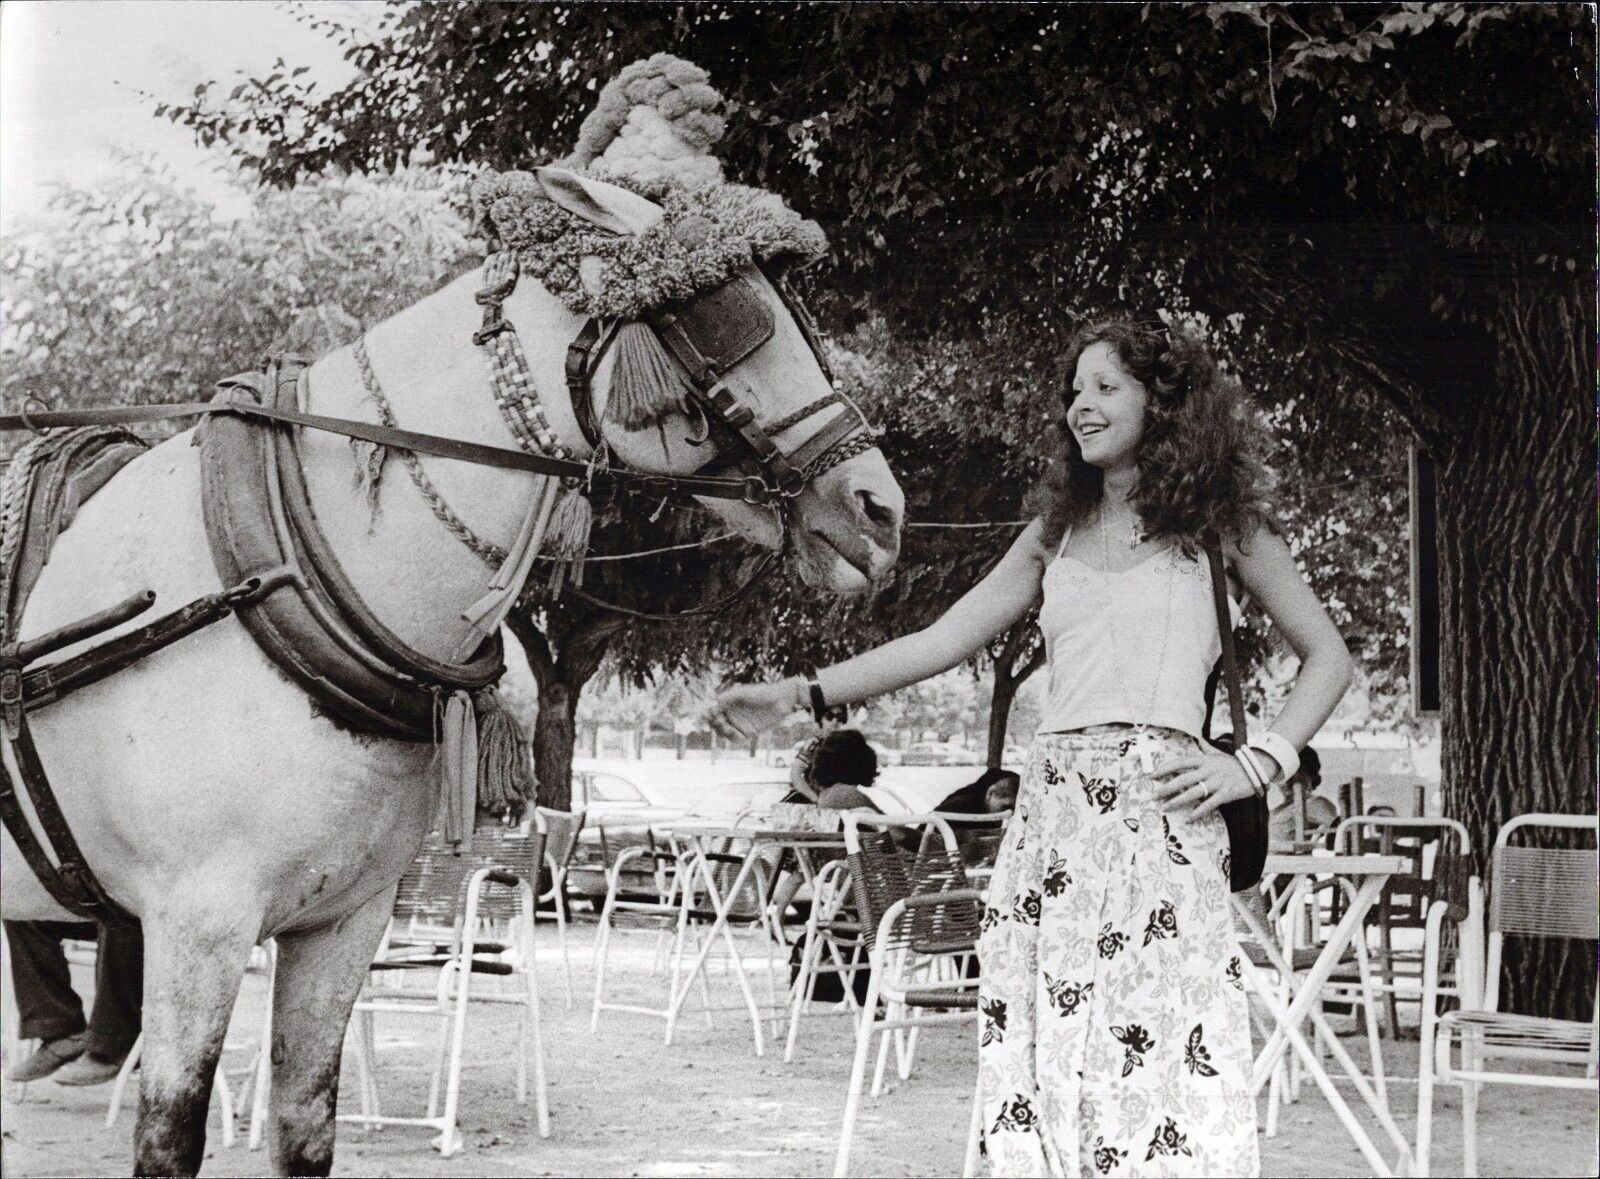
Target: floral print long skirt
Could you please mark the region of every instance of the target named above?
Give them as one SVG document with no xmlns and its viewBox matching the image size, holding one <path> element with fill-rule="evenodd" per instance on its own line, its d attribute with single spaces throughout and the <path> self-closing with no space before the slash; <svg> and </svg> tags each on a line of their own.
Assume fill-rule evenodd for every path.
<svg viewBox="0 0 1600 1179">
<path fill-rule="evenodd" d="M 1249 1086 L 1252 1060 L 1246 1001 L 1230 923 L 1227 828 L 1216 813 L 1186 825 L 1163 816 L 1125 725 L 1077 733 L 1039 734 L 1031 747 L 1016 808 L 995 868 L 981 936 L 980 1059 L 984 1144 L 993 1174 L 1012 1176 L 1252 1176 L 1260 1174 L 1255 1105 Z M 1151 729 L 1161 739 L 1156 762 L 1197 751 L 1195 739 L 1169 730 Z"/>
</svg>

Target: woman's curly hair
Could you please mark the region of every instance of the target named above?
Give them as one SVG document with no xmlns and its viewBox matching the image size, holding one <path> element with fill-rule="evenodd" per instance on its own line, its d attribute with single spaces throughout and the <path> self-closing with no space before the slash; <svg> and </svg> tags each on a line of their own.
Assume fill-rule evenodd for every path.
<svg viewBox="0 0 1600 1179">
<path fill-rule="evenodd" d="M 1096 343 L 1107 344 L 1125 370 L 1145 387 L 1149 397 L 1139 455 L 1139 473 L 1131 498 L 1148 537 L 1172 536 L 1191 554 L 1209 532 L 1241 544 L 1263 525 L 1273 526 L 1267 507 L 1272 479 L 1264 460 L 1268 437 L 1239 383 L 1221 371 L 1206 345 L 1193 333 L 1156 321 L 1118 317 L 1091 322 L 1075 332 L 1061 361 L 1066 391 L 1058 427 L 1061 449 L 1030 498 L 1030 506 L 1043 520 L 1045 544 L 1058 547 L 1067 529 L 1086 520 L 1102 498 L 1102 472 L 1085 461 L 1064 412 L 1072 398 L 1070 383 L 1082 352 Z"/>
</svg>

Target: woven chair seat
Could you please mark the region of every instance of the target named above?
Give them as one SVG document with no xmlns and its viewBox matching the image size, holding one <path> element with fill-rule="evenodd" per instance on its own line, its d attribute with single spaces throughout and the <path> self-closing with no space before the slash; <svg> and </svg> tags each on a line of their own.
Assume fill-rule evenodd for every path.
<svg viewBox="0 0 1600 1179">
<path fill-rule="evenodd" d="M 1595 1031 L 1592 1023 L 1543 1018 L 1505 1013 L 1476 1011 L 1453 1011 L 1440 1015 L 1438 1029 L 1440 1035 L 1452 1035 L 1460 1039 L 1472 1039 L 1480 1046 L 1564 1051 L 1592 1055 Z"/>
</svg>

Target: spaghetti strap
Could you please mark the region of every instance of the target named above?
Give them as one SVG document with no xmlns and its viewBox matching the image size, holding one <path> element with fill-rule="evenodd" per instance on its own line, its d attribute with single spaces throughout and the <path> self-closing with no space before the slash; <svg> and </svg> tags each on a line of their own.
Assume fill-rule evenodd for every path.
<svg viewBox="0 0 1600 1179">
<path fill-rule="evenodd" d="M 1059 545 L 1054 559 L 1060 560 L 1064 555 L 1065 547 L 1069 540 L 1072 534 L 1072 527 L 1069 523 L 1064 530 L 1063 537 Z"/>
</svg>

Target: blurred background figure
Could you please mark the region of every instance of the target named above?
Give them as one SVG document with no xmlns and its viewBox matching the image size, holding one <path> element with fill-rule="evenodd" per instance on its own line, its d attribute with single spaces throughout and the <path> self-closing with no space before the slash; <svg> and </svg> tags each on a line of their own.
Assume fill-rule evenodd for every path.
<svg viewBox="0 0 1600 1179">
<path fill-rule="evenodd" d="M 141 1030 L 143 952 L 142 930 L 74 922 L 4 921 L 19 1019 L 18 1038 L 41 1041 L 35 1052 L 7 1072 L 7 1080 L 21 1083 L 52 1077 L 59 1085 L 90 1086 L 114 1079 Z M 94 995 L 90 1017 L 86 1021 L 82 1001 L 73 988 L 64 940 L 98 940 Z"/>
</svg>

